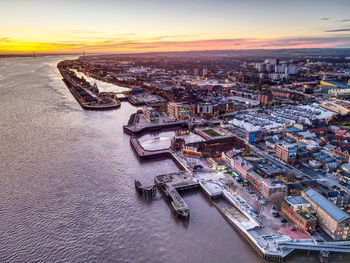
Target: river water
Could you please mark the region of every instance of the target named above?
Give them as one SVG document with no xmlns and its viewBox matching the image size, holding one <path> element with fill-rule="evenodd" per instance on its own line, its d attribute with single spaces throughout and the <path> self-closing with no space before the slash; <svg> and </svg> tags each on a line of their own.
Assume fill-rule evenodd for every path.
<svg viewBox="0 0 350 263">
<path fill-rule="evenodd" d="M 0 59 L 0 96 L 1 100 L 0 127 L 0 262 L 264 262 L 254 251 L 231 227 L 199 190 L 185 194 L 184 198 L 191 210 L 191 217 L 187 225 L 175 219 L 163 198 L 159 195 L 153 201 L 145 200 L 136 194 L 134 188 L 134 178 L 144 183 L 152 183 L 155 175 L 174 171 L 178 169 L 172 160 L 166 159 L 147 161 L 138 160 L 129 144 L 129 136 L 123 133 L 122 125 L 127 123 L 130 114 L 137 109 L 126 102 L 118 109 L 111 111 L 86 111 L 81 108 L 62 81 L 56 66 L 59 61 L 73 57 L 39 57 L 35 58 L 22 58 Z M 290 257 L 289 262 L 318 262 L 317 257 L 300 254 Z"/>
</svg>

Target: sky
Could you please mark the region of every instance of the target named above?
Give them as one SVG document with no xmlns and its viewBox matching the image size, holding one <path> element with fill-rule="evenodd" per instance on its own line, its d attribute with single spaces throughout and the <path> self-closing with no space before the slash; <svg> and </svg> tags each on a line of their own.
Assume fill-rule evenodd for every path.
<svg viewBox="0 0 350 263">
<path fill-rule="evenodd" d="M 59 0 L 0 0 L 0 53 L 30 53 L 34 51 L 38 53 L 107 53 L 129 53 L 159 51 L 250 49 L 267 49 L 343 47 L 350 47 L 350 0 L 159 0 Z"/>
</svg>

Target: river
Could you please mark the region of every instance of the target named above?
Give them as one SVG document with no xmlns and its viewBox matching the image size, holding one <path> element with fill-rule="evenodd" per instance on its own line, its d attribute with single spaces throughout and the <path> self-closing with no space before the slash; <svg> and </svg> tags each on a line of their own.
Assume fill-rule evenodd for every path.
<svg viewBox="0 0 350 263">
<path fill-rule="evenodd" d="M 152 182 L 155 175 L 174 171 L 178 169 L 171 159 L 160 159 L 149 161 L 140 161 L 135 155 L 129 143 L 129 136 L 123 133 L 122 125 L 127 123 L 130 114 L 135 112 L 137 108 L 124 101 L 120 108 L 112 111 L 86 111 L 81 108 L 62 81 L 56 66 L 59 61 L 73 57 L 52 57 L 0 59 L 0 93 L 1 97 L 0 154 L 0 262 L 221 262 L 264 262 L 215 209 L 199 190 L 185 194 L 184 199 L 191 209 L 191 217 L 187 225 L 175 219 L 168 205 L 160 195 L 153 200 L 145 200 L 136 194 L 134 188 L 134 178 L 146 184 Z M 317 256 L 308 256 L 304 253 L 291 256 L 287 262 L 318 262 Z"/>
</svg>

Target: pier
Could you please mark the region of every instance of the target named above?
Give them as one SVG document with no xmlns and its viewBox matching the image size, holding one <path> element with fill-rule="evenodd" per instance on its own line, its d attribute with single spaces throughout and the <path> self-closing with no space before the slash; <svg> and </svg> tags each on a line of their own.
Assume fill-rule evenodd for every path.
<svg viewBox="0 0 350 263">
<path fill-rule="evenodd" d="M 171 208 L 173 210 L 177 217 L 184 219 L 188 219 L 190 212 L 188 206 L 182 198 L 179 193 L 179 191 L 183 191 L 198 188 L 199 184 L 198 180 L 193 177 L 192 175 L 184 171 L 172 173 L 155 176 L 154 180 L 155 184 L 151 186 L 143 187 L 139 181 L 135 181 L 135 188 L 137 192 L 141 195 L 146 196 L 154 196 L 156 193 L 156 187 L 163 192 L 170 202 Z"/>
<path fill-rule="evenodd" d="M 156 176 L 154 180 L 156 185 L 160 187 L 160 188 L 170 200 L 171 206 L 177 216 L 181 218 L 189 218 L 189 208 L 178 192 L 178 191 L 182 191 L 197 188 L 199 187 L 199 183 L 197 179 L 196 179 L 190 174 L 186 172 L 182 171 L 182 172 L 173 173 L 161 175 Z"/>
</svg>

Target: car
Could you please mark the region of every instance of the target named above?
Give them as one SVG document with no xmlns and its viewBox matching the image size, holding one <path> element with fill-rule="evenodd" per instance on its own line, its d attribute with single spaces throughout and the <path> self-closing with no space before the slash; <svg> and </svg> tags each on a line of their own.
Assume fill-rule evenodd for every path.
<svg viewBox="0 0 350 263">
<path fill-rule="evenodd" d="M 284 218 L 282 218 L 281 221 L 283 223 L 287 223 L 288 221 Z"/>
<path fill-rule="evenodd" d="M 268 200 L 262 199 L 258 201 L 262 204 L 266 204 L 268 202 L 266 201 Z"/>
<path fill-rule="evenodd" d="M 279 217 L 279 213 L 278 212 L 274 212 L 272 213 L 273 217 Z"/>
<path fill-rule="evenodd" d="M 290 227 L 291 232 L 292 231 L 296 231 L 296 228 L 294 227 Z"/>
</svg>

